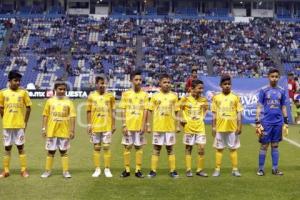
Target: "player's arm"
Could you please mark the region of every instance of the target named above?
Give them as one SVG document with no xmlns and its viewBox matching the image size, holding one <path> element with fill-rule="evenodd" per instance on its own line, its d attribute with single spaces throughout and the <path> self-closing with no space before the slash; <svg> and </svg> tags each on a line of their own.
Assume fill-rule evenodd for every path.
<svg viewBox="0 0 300 200">
<path fill-rule="evenodd" d="M 3 119 L 4 111 L 4 107 L 0 106 L 0 114 Z"/>
<path fill-rule="evenodd" d="M 185 119 L 184 118 L 184 114 L 183 114 L 186 102 L 186 97 L 182 97 L 179 104 L 180 107 L 179 116 L 181 126 L 184 127 L 186 124 L 187 123 Z"/>
<path fill-rule="evenodd" d="M 46 132 L 48 125 L 48 116 L 43 115 L 45 116 L 43 116 L 42 125 L 42 136 L 45 137 L 46 137 Z"/>
<path fill-rule="evenodd" d="M 75 123 L 76 117 L 70 117 L 70 138 L 73 139 L 75 138 Z"/>
<path fill-rule="evenodd" d="M 27 125 L 30 115 L 31 111 L 31 107 L 29 106 L 26 107 L 25 120 L 25 130 L 27 126 Z"/>
<path fill-rule="evenodd" d="M 111 111 L 112 126 L 112 134 L 116 131 L 116 127 L 115 122 L 116 118 L 115 120 L 116 116 L 116 112 L 115 103 L 115 98 L 113 95 L 111 98 L 111 105 L 112 113 Z"/>
<path fill-rule="evenodd" d="M 256 113 L 255 123 L 256 125 L 256 132 L 257 136 L 261 137 L 263 133 L 264 128 L 263 127 L 261 124 L 261 115 L 262 107 L 264 99 L 264 93 L 262 89 L 259 94 L 259 99 L 257 104 Z"/>
<path fill-rule="evenodd" d="M 151 110 L 147 110 L 147 123 L 146 124 L 147 128 L 147 132 L 150 133 L 151 133 L 152 129 L 151 131 L 151 122 L 153 115 L 153 111 Z"/>
<path fill-rule="evenodd" d="M 179 111 L 175 111 L 175 115 L 176 117 L 175 121 L 176 125 L 176 132 L 179 133 L 180 133 L 181 129 L 180 131 L 180 125 L 181 119 L 180 121 L 181 117 L 181 112 Z"/>
<path fill-rule="evenodd" d="M 238 112 L 237 115 L 237 130 L 236 134 L 240 135 L 242 132 L 242 112 Z"/>
<path fill-rule="evenodd" d="M 216 112 L 212 112 L 212 136 L 215 137 L 216 135 Z"/>
<path fill-rule="evenodd" d="M 91 119 L 91 111 L 89 110 L 87 110 L 87 131 L 89 135 L 92 134 L 92 130 Z"/>
<path fill-rule="evenodd" d="M 141 132 L 144 133 L 147 131 L 147 123 L 148 113 L 146 108 L 143 112 L 142 127 L 142 128 Z"/>
</svg>

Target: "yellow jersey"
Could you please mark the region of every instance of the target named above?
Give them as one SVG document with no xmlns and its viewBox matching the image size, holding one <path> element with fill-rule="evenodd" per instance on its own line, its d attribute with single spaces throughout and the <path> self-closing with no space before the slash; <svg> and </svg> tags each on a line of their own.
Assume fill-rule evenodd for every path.
<svg viewBox="0 0 300 200">
<path fill-rule="evenodd" d="M 175 124 L 176 122 L 176 116 L 175 112 L 179 111 L 180 109 L 177 95 L 176 94 L 172 92 L 166 93 L 159 92 L 155 94 L 154 94 L 151 99 L 149 105 L 149 110 L 154 112 L 153 113 L 153 119 L 152 128 L 153 132 L 175 132 L 176 130 Z"/>
<path fill-rule="evenodd" d="M 65 138 L 69 138 L 70 136 L 70 119 L 76 117 L 76 113 L 73 102 L 67 97 L 59 98 L 55 96 L 46 101 L 43 112 L 43 116 L 44 116 L 48 117 L 47 126 L 47 137 L 51 138 L 54 137 Z"/>
<path fill-rule="evenodd" d="M 147 93 L 143 91 L 135 92 L 134 90 L 130 89 L 130 90 L 123 92 L 121 100 L 119 107 L 125 110 L 125 118 L 126 126 L 129 131 L 139 131 L 141 130 L 143 125 L 144 111 L 147 110 L 148 100 L 148 95 Z"/>
<path fill-rule="evenodd" d="M 102 95 L 99 94 L 99 92 L 95 91 L 88 96 L 87 103 L 87 111 L 92 113 L 91 114 L 91 120 L 92 132 L 94 133 L 107 132 L 112 131 L 113 112 L 115 109 L 115 99 L 112 93 L 105 93 Z"/>
<path fill-rule="evenodd" d="M 229 95 L 223 95 L 225 94 L 221 93 L 214 96 L 212 101 L 211 110 L 212 112 L 216 113 L 216 131 L 219 132 L 233 132 L 237 130 L 237 120 L 238 112 L 239 112 L 243 111 L 243 107 L 241 103 L 240 98 L 236 95 L 232 93 L 227 94 Z"/>
<path fill-rule="evenodd" d="M 184 132 L 188 134 L 205 134 L 205 127 L 204 120 L 206 112 L 208 109 L 208 102 L 206 98 L 204 97 L 200 97 L 196 99 L 192 96 L 186 96 L 188 97 L 183 97 L 180 101 L 180 106 L 182 110 L 182 114 L 184 119 L 186 123 L 184 127 Z"/>
<path fill-rule="evenodd" d="M 32 104 L 28 92 L 24 89 L 20 88 L 16 90 L 12 90 L 8 88 L 6 89 L 1 90 L 0 95 L 0 107 L 4 107 L 3 122 L 3 128 L 6 129 L 21 129 L 25 128 L 25 119 L 26 107 L 30 107 Z"/>
</svg>

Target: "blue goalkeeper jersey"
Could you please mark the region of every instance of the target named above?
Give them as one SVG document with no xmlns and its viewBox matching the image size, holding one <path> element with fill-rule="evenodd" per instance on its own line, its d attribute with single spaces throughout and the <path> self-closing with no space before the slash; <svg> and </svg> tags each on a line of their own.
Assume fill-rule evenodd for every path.
<svg viewBox="0 0 300 200">
<path fill-rule="evenodd" d="M 268 87 L 261 89 L 259 93 L 259 102 L 262 106 L 261 121 L 264 124 L 274 125 L 278 125 L 283 124 L 283 118 L 282 107 L 285 105 L 286 101 L 286 94 L 283 88 L 279 87 L 272 87 L 268 86 Z"/>
</svg>

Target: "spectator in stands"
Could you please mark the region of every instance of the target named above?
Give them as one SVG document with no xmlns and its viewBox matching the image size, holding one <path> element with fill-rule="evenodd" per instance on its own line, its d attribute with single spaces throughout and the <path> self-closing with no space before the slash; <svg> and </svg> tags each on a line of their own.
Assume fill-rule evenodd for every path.
<svg viewBox="0 0 300 200">
<path fill-rule="evenodd" d="M 187 93 L 191 91 L 190 90 L 192 86 L 192 81 L 197 79 L 198 78 L 197 74 L 197 70 L 195 69 L 192 70 L 192 75 L 187 79 L 186 83 L 185 90 Z"/>
<path fill-rule="evenodd" d="M 295 82 L 294 78 L 294 74 L 293 73 L 289 73 L 288 76 L 288 90 L 290 101 L 292 102 L 294 101 L 294 97 L 297 90 L 296 80 Z"/>
</svg>

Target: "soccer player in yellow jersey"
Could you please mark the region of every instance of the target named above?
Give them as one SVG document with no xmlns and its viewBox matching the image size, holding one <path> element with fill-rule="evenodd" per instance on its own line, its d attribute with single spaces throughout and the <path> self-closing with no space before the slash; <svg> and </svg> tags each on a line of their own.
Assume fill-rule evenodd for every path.
<svg viewBox="0 0 300 200">
<path fill-rule="evenodd" d="M 232 164 L 232 175 L 236 177 L 240 177 L 241 175 L 238 169 L 238 161 L 237 150 L 240 146 L 240 142 L 239 135 L 241 134 L 242 126 L 241 119 L 243 108 L 239 97 L 231 92 L 231 77 L 228 75 L 223 75 L 221 78 L 220 84 L 222 92 L 214 96 L 212 101 L 211 110 L 213 115 L 212 128 L 212 132 L 214 139 L 214 146 L 216 149 L 216 167 L 214 172 L 212 176 L 216 177 L 220 176 L 220 171 L 222 159 L 223 151 L 225 147 L 228 147 L 230 151 L 230 156 Z"/>
<path fill-rule="evenodd" d="M 184 133 L 183 142 L 186 146 L 185 147 L 186 173 L 187 178 L 193 176 L 191 169 L 192 161 L 192 155 L 191 157 L 193 145 L 198 144 L 198 158 L 196 176 L 207 177 L 208 175 L 204 171 L 204 150 L 206 142 L 205 127 L 204 120 L 206 113 L 208 109 L 208 102 L 206 98 L 201 96 L 204 88 L 202 80 L 193 80 L 191 86 L 190 91 L 190 95 L 182 98 L 180 101 L 180 107 L 182 111 L 182 115 L 183 119 L 182 119 L 181 123 L 184 128 Z"/>
<path fill-rule="evenodd" d="M 176 168 L 174 151 L 173 148 L 176 142 L 175 132 L 180 132 L 178 116 L 179 107 L 178 98 L 176 94 L 170 91 L 171 89 L 171 77 L 167 74 L 162 74 L 159 79 L 160 91 L 152 96 L 149 105 L 148 119 L 149 123 L 152 118 L 152 126 L 153 138 L 152 142 L 153 146 L 153 151 L 151 161 L 151 170 L 147 177 L 151 178 L 155 177 L 157 173 L 156 170 L 157 170 L 158 160 L 162 146 L 166 144 L 166 149 L 168 154 L 168 158 L 170 171 L 170 176 L 174 178 L 178 178 L 178 174 L 175 169 Z"/>
<path fill-rule="evenodd" d="M 61 155 L 62 160 L 63 176 L 65 178 L 71 178 L 71 174 L 69 172 L 69 161 L 67 152 L 70 147 L 70 139 L 74 139 L 75 135 L 75 125 L 76 113 L 73 102 L 67 97 L 65 95 L 67 88 L 67 84 L 61 80 L 57 80 L 54 85 L 55 96 L 47 100 L 43 110 L 42 133 L 45 138 L 46 136 L 46 143 L 45 147 L 48 152 L 46 160 L 45 172 L 41 176 L 41 178 L 48 178 L 51 174 L 55 152 L 58 149 Z"/>
<path fill-rule="evenodd" d="M 4 171 L 0 174 L 0 178 L 4 178 L 9 176 L 9 170 L 11 153 L 12 145 L 14 144 L 18 147 L 19 156 L 21 167 L 21 177 L 28 177 L 29 175 L 27 171 L 27 164 L 26 157 L 24 149 L 25 137 L 25 131 L 30 114 L 32 104 L 27 91 L 21 88 L 20 87 L 20 82 L 22 77 L 21 73 L 17 70 L 13 70 L 8 73 L 9 88 L 5 89 L 0 92 L 0 113 L 3 120 L 3 138 L 5 149 L 5 154 L 3 159 L 3 163 Z"/>
<path fill-rule="evenodd" d="M 104 152 L 104 173 L 106 177 L 110 178 L 112 175 L 110 170 L 111 160 L 111 155 L 110 146 L 112 135 L 115 131 L 115 99 L 112 93 L 106 92 L 106 79 L 103 77 L 97 76 L 95 80 L 96 82 L 96 91 L 92 92 L 89 96 L 87 102 L 87 115 L 88 129 L 88 133 L 91 137 L 91 142 L 93 143 L 94 147 L 93 159 L 95 167 L 95 170 L 91 177 L 98 177 L 101 175 L 100 162 L 100 158 L 101 144 Z"/>
<path fill-rule="evenodd" d="M 135 71 L 131 76 L 132 88 L 125 92 L 123 92 L 120 105 L 121 112 L 123 125 L 123 134 L 122 143 L 124 146 L 124 154 L 123 152 L 125 169 L 122 173 L 120 177 L 126 177 L 130 176 L 130 152 L 133 145 L 136 151 L 136 163 L 135 176 L 139 178 L 143 178 L 144 177 L 141 171 L 142 159 L 143 152 L 142 148 L 145 143 L 145 138 L 144 133 L 146 130 L 147 104 L 148 106 L 148 94 L 141 89 L 142 79 L 141 72 Z"/>
</svg>

